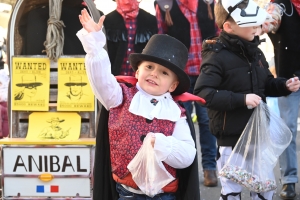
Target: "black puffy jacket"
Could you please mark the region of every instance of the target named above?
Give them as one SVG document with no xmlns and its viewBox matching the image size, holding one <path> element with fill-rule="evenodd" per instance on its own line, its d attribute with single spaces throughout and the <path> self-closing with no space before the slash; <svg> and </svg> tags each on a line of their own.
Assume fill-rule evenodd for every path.
<svg viewBox="0 0 300 200">
<path fill-rule="evenodd" d="M 237 36 L 222 32 L 219 37 L 204 41 L 203 46 L 201 71 L 196 83 L 194 93 L 195 94 L 205 99 L 210 121 L 210 130 L 217 138 L 218 146 L 234 146 L 239 138 L 254 109 L 248 109 L 245 103 L 245 98 L 246 94 L 253 93 L 258 95 L 265 101 L 267 96 L 284 96 L 290 94 L 285 85 L 287 80 L 283 78 L 274 78 L 268 68 L 268 64 L 263 53 L 258 47 L 260 43 L 259 38 L 255 37 L 253 41 L 249 42 L 242 39 Z"/>
</svg>

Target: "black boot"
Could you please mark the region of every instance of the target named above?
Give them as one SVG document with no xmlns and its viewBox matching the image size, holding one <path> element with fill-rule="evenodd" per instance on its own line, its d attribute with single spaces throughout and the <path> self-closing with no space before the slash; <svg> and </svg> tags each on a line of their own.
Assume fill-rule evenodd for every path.
<svg viewBox="0 0 300 200">
<path fill-rule="evenodd" d="M 294 199 L 295 195 L 296 197 L 295 187 L 295 183 L 287 183 L 289 184 L 284 184 L 280 193 L 280 197 L 285 200 L 289 200 Z"/>
</svg>

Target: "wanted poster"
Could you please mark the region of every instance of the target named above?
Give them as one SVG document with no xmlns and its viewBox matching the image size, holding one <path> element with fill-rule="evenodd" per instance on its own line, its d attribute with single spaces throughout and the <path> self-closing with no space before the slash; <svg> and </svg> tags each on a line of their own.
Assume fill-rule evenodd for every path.
<svg viewBox="0 0 300 200">
<path fill-rule="evenodd" d="M 47 58 L 20 57 L 19 57 L 13 57 L 12 60 L 12 98 L 12 110 L 35 111 L 48 111 L 49 109 L 50 80 L 50 60 Z"/>
<path fill-rule="evenodd" d="M 94 111 L 94 101 L 95 97 L 90 86 L 86 72 L 84 58 L 59 58 L 58 61 L 58 88 L 57 111 Z"/>
</svg>

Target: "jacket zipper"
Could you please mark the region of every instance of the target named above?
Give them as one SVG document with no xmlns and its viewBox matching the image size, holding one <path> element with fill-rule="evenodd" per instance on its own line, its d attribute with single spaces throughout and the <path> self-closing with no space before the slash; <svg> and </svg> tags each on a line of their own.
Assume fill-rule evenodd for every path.
<svg viewBox="0 0 300 200">
<path fill-rule="evenodd" d="M 244 50 L 243 51 L 242 47 L 240 47 L 243 53 L 243 55 L 246 59 L 251 69 L 251 64 L 248 59 L 245 55 Z"/>
<path fill-rule="evenodd" d="M 248 59 L 245 55 L 244 51 L 241 47 L 241 49 L 243 53 L 244 59 L 245 57 L 248 64 L 249 64 L 251 70 L 251 64 Z M 225 130 L 226 120 L 226 111 L 225 113 L 223 123 L 223 132 Z"/>
</svg>

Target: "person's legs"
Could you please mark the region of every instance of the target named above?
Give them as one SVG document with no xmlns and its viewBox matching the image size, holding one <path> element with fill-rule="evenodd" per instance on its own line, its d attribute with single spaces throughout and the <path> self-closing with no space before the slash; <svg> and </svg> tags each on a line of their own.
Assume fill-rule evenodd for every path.
<svg viewBox="0 0 300 200">
<path fill-rule="evenodd" d="M 241 194 L 243 187 L 240 185 L 226 178 L 220 176 L 220 182 L 222 187 L 221 190 L 221 195 L 219 200 L 241 200 Z M 220 147 L 219 150 L 220 156 L 217 162 L 218 171 L 222 171 L 221 170 L 224 166 L 226 162 L 229 158 L 232 151 L 232 147 Z"/>
<path fill-rule="evenodd" d="M 197 117 L 197 119 L 199 127 L 199 133 L 200 143 L 202 158 L 202 166 L 204 174 L 204 185 L 207 186 L 212 187 L 217 186 L 216 165 L 216 155 L 217 151 L 216 140 L 215 136 L 213 136 L 209 130 L 209 120 L 206 108 L 195 102 L 194 103 L 195 110 Z M 198 77 L 196 76 L 190 76 L 191 85 L 189 91 L 187 92 L 192 93 L 193 93 L 194 88 L 196 81 Z M 192 113 L 193 107 L 192 103 L 188 101 L 187 105 L 190 112 L 191 113 Z"/>
<path fill-rule="evenodd" d="M 173 193 L 162 193 L 158 194 L 153 197 L 150 197 L 143 194 L 136 194 L 125 189 L 121 184 L 117 183 L 116 186 L 116 190 L 119 194 L 119 199 L 117 200 L 176 200 L 175 194 Z"/>
<path fill-rule="evenodd" d="M 198 122 L 199 126 L 200 138 L 201 151 L 202 155 L 202 166 L 204 170 L 216 170 L 216 158 L 217 148 L 215 135 L 214 137 L 209 130 L 209 119 L 208 117 L 206 108 L 202 106 L 195 102 L 194 104 L 196 112 Z"/>
<path fill-rule="evenodd" d="M 202 106 L 195 102 L 194 103 L 195 109 L 197 117 L 197 119 L 199 127 L 199 133 L 201 150 L 202 160 L 202 164 L 204 176 L 204 185 L 209 187 L 213 187 L 217 186 L 218 182 L 216 172 L 216 158 L 217 148 L 215 135 L 214 137 L 209 130 L 209 121 L 206 108 Z"/>
<path fill-rule="evenodd" d="M 251 200 L 271 200 L 273 199 L 274 191 L 274 190 L 271 191 L 258 193 L 252 192 L 250 192 Z"/>
<path fill-rule="evenodd" d="M 117 200 L 147 200 L 145 196 L 139 195 L 131 192 L 125 189 L 121 184 L 117 183 L 116 186 L 116 191 L 117 191 L 119 195 L 119 199 Z"/>
<path fill-rule="evenodd" d="M 241 193 L 243 189 L 242 185 L 228 179 L 224 177 L 220 176 L 220 182 L 222 187 L 221 190 L 221 195 L 219 200 L 241 200 Z M 232 147 L 228 147 L 222 146 L 219 149 L 220 156 L 218 160 L 217 161 L 217 165 L 219 172 L 224 167 L 232 153 Z M 270 200 L 272 199 L 274 194 L 274 190 L 272 191 L 258 193 L 250 191 L 250 196 L 252 200 Z M 235 157 L 234 155 L 234 160 L 238 163 L 245 159 L 243 157 L 237 153 Z M 231 172 L 234 173 L 234 171 Z"/>
<path fill-rule="evenodd" d="M 292 141 L 279 158 L 279 163 L 281 170 L 281 181 L 283 185 L 283 189 L 279 195 L 283 198 L 296 196 L 295 191 L 294 184 L 298 182 L 298 177 L 297 172 L 298 168 L 297 159 L 297 147 L 296 143 L 297 131 L 297 122 L 299 109 L 300 97 L 300 91 L 293 93 L 286 97 L 278 97 L 278 104 L 280 111 L 280 115 L 290 129 L 292 133 Z"/>
</svg>

